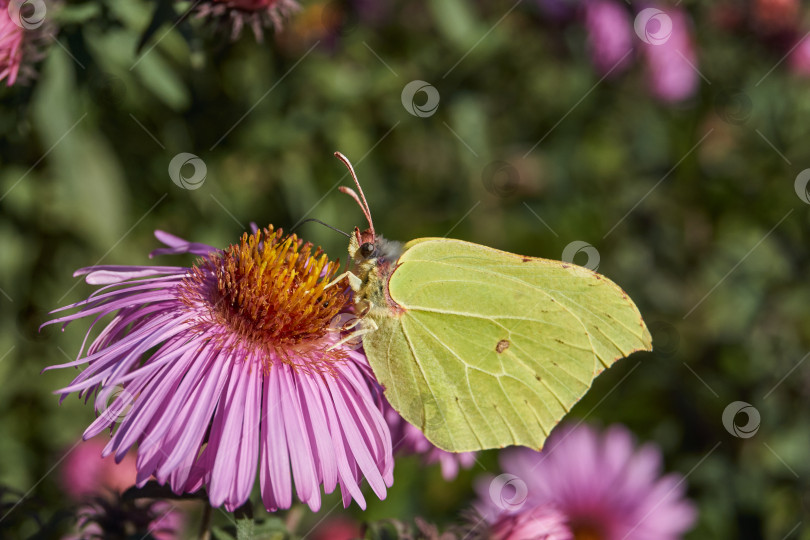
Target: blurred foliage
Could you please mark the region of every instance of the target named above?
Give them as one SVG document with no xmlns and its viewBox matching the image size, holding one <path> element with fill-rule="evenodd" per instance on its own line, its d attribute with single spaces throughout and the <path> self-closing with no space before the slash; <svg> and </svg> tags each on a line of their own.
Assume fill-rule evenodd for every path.
<svg viewBox="0 0 810 540">
<path fill-rule="evenodd" d="M 73 397 L 60 404 L 52 392 L 74 378 L 72 370 L 39 373 L 45 366 L 71 360 L 79 349 L 85 326 L 37 331 L 52 309 L 83 298 L 93 289 L 70 276 L 74 269 L 94 264 L 146 264 L 155 228 L 220 247 L 236 239 L 252 222 L 289 228 L 311 216 L 346 230 L 363 223 L 358 207 L 334 188 L 350 180 L 332 153 L 338 149 L 354 161 L 379 230 L 395 240 L 446 235 L 529 255 L 559 259 L 565 246 L 576 239 L 591 243 L 600 252 L 600 269 L 634 297 L 653 332 L 657 352 L 636 355 L 603 374 L 572 415 L 599 423 L 623 422 L 642 439 L 662 446 L 668 469 L 683 473 L 702 513 L 691 538 L 810 538 L 810 462 L 806 458 L 810 433 L 810 362 L 810 282 L 810 208 L 794 192 L 794 179 L 810 162 L 810 86 L 781 63 L 785 49 L 746 30 L 718 25 L 714 3 L 683 2 L 693 19 L 700 69 L 706 78 L 694 99 L 675 105 L 658 103 L 647 91 L 642 64 L 602 81 L 590 64 L 583 26 L 545 18 L 534 3 L 496 2 L 366 3 L 337 27 L 328 15 L 336 6 L 312 1 L 279 33 L 259 45 L 248 31 L 233 43 L 192 18 L 177 29 L 166 23 L 135 53 L 156 4 L 143 0 L 64 3 L 61 29 L 32 86 L 1 90 L 0 206 L 0 483 L 36 499 L 39 511 L 63 504 L 56 477 L 59 460 L 93 418 L 92 408 Z M 398 460 L 394 487 L 385 501 L 370 500 L 368 511 L 347 510 L 361 520 L 423 517 L 447 525 L 470 503 L 474 475 L 497 468 L 495 451 L 451 483 L 413 458 Z M 735 438 L 722 426 L 722 412 L 733 401 L 748 401 L 762 413 L 760 430 L 751 438 Z M 198 190 L 181 190 L 166 173 L 170 160 L 181 151 L 196 154 L 206 163 L 207 177 Z M 400 100 L 403 87 L 413 79 L 430 82 L 442 97 L 436 114 L 422 118 L 407 113 Z M 298 232 L 345 261 L 345 238 L 309 222 Z M 498 186 L 484 173 L 498 159 L 518 171 L 513 183 Z M 304 535 L 340 503 L 333 494 L 318 514 L 306 513 L 297 529 Z M 188 264 L 191 258 L 166 258 L 158 264 Z M 214 522 L 227 527 L 226 517 L 214 511 Z M 716 3 L 733 9 L 741 2 Z"/>
</svg>

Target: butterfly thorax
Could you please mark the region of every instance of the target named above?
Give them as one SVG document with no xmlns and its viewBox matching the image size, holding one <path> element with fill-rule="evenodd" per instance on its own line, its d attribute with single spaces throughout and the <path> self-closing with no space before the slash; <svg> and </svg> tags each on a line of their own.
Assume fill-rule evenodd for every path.
<svg viewBox="0 0 810 540">
<path fill-rule="evenodd" d="M 391 297 L 388 290 L 388 282 L 396 266 L 397 261 L 402 252 L 402 243 L 388 240 L 381 236 L 375 235 L 369 230 L 362 232 L 356 229 L 351 238 L 348 251 L 353 263 L 352 272 L 359 278 L 362 283 L 355 291 L 355 304 L 359 311 L 366 312 L 374 317 L 385 316 L 390 316 L 403 310 Z"/>
</svg>

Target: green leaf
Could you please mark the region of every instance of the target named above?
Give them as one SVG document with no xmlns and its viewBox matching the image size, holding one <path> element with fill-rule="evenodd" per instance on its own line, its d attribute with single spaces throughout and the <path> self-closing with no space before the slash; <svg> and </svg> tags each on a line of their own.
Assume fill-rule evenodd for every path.
<svg viewBox="0 0 810 540">
<path fill-rule="evenodd" d="M 174 4 L 169 2 L 156 1 L 152 17 L 149 24 L 142 34 L 136 48 L 136 54 L 141 54 L 143 48 L 146 44 L 159 28 L 165 24 L 170 23 L 175 24 L 179 17 L 173 8 Z"/>
<path fill-rule="evenodd" d="M 78 4 L 66 5 L 55 11 L 54 18 L 60 25 L 85 23 L 101 14 L 101 9 L 99 5 L 95 3 Z"/>
<path fill-rule="evenodd" d="M 234 535 L 235 531 L 230 527 L 215 527 L 217 526 L 211 528 L 211 532 L 212 536 L 215 540 L 234 540 L 235 536 Z"/>
<path fill-rule="evenodd" d="M 273 517 L 269 518 L 255 523 L 254 536 L 252 537 L 256 540 L 283 540 L 291 537 L 284 522 L 281 518 Z"/>
<path fill-rule="evenodd" d="M 234 517 L 236 521 L 236 536 L 237 540 L 252 540 L 256 538 L 254 534 L 255 524 L 253 514 L 252 502 L 249 500 L 243 505 L 234 511 Z"/>
<path fill-rule="evenodd" d="M 141 82 L 145 86 L 169 107 L 175 110 L 183 110 L 187 108 L 190 102 L 190 94 L 184 82 L 177 72 L 161 54 L 158 48 L 146 51 L 136 60 L 137 64 L 134 69 Z"/>
<path fill-rule="evenodd" d="M 78 106 L 74 61 L 58 47 L 50 53 L 43 68 L 42 81 L 37 87 L 33 102 L 33 119 L 46 161 L 37 168 L 48 168 L 47 176 L 52 183 L 47 190 L 41 188 L 40 211 L 50 209 L 52 226 L 69 228 L 102 246 L 110 246 L 120 239 L 124 231 L 129 195 L 122 168 L 109 141 L 98 129 L 93 116 Z"/>
</svg>

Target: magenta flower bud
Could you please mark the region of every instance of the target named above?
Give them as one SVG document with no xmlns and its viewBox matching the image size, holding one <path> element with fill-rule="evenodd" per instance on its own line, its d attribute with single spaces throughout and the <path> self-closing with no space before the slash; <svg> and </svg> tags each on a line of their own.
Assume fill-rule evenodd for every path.
<svg viewBox="0 0 810 540">
<path fill-rule="evenodd" d="M 697 92 L 699 81 L 698 62 L 693 41 L 691 23 L 688 15 L 681 10 L 673 8 L 665 11 L 654 7 L 649 7 L 640 11 L 636 17 L 634 26 L 646 63 L 648 83 L 650 90 L 655 97 L 666 102 L 679 102 L 691 97 Z"/>
<path fill-rule="evenodd" d="M 584 3 L 584 22 L 588 35 L 588 40 L 591 57 L 595 68 L 602 75 L 618 73 L 630 65 L 632 60 L 633 42 L 634 36 L 629 14 L 625 7 L 613 0 L 591 0 Z"/>
</svg>

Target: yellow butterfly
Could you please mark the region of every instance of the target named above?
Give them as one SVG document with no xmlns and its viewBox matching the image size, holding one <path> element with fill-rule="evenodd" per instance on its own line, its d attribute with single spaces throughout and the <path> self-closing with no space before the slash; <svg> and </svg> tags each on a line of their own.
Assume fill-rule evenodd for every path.
<svg viewBox="0 0 810 540">
<path fill-rule="evenodd" d="M 336 156 L 348 167 L 358 189 L 340 187 L 360 205 L 369 226 L 364 232 L 355 227 L 348 249 L 353 267 L 334 281 L 347 278 L 354 293 L 355 306 L 362 323 L 354 335 L 362 335 L 365 354 L 391 405 L 408 421 L 421 429 L 432 444 L 449 451 L 458 452 L 519 445 L 541 448 L 550 431 L 588 390 L 594 378 L 617 360 L 639 350 L 651 350 L 651 336 L 635 304 L 622 289 L 601 274 L 570 263 L 523 256 L 464 241 L 444 238 L 419 238 L 403 244 L 384 239 L 376 233 L 366 199 L 349 159 L 338 152 Z"/>
</svg>

